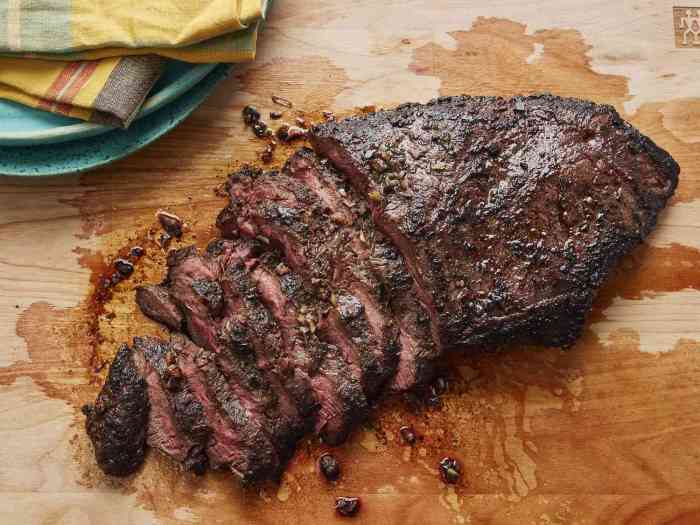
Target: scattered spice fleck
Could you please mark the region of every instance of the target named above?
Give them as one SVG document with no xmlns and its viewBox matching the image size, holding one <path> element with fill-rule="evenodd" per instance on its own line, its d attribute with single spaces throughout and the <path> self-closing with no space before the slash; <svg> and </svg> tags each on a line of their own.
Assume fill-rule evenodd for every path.
<svg viewBox="0 0 700 525">
<path fill-rule="evenodd" d="M 321 472 L 328 481 L 336 481 L 340 476 L 340 465 L 337 459 L 333 455 L 329 453 L 324 453 L 319 459 L 319 467 Z"/>
<path fill-rule="evenodd" d="M 260 120 L 260 114 L 258 110 L 253 106 L 247 104 L 242 111 L 243 119 L 246 125 L 250 125 Z"/>
<path fill-rule="evenodd" d="M 268 129 L 267 123 L 263 121 L 258 121 L 253 123 L 252 128 L 254 133 L 257 137 L 261 138 L 265 136 Z"/>
<path fill-rule="evenodd" d="M 276 142 L 272 141 L 267 145 L 263 151 L 260 156 L 261 160 L 266 164 L 271 162 L 273 158 L 274 151 L 276 146 Z"/>
<path fill-rule="evenodd" d="M 440 461 L 439 468 L 441 477 L 445 483 L 452 484 L 456 484 L 459 480 L 461 476 L 461 467 L 459 463 L 456 459 L 449 457 L 445 457 Z"/>
<path fill-rule="evenodd" d="M 159 210 L 156 215 L 161 225 L 170 237 L 174 237 L 179 239 L 182 235 L 182 231 L 183 221 L 176 215 L 163 210 Z"/>
<path fill-rule="evenodd" d="M 170 236 L 167 232 L 162 234 L 159 238 L 159 244 L 162 249 L 167 249 L 172 239 L 171 234 Z"/>
<path fill-rule="evenodd" d="M 356 515 L 360 509 L 361 503 L 359 497 L 337 497 L 335 507 L 338 514 L 345 517 L 351 517 Z"/>
<path fill-rule="evenodd" d="M 277 130 L 275 134 L 278 139 L 284 142 L 288 141 L 289 140 L 289 136 L 288 134 L 290 126 L 287 124 L 282 124 Z"/>
<path fill-rule="evenodd" d="M 280 105 L 287 108 L 292 108 L 293 106 L 291 102 L 285 98 L 279 96 L 273 95 L 272 95 L 271 99 L 273 103 Z"/>
<path fill-rule="evenodd" d="M 415 444 L 416 440 L 417 440 L 416 435 L 414 429 L 410 426 L 402 426 L 399 431 L 401 436 L 405 443 L 411 445 Z"/>
<path fill-rule="evenodd" d="M 296 126 L 291 126 L 287 124 L 284 124 L 278 128 L 276 132 L 276 135 L 278 139 L 284 142 L 289 142 L 299 138 L 305 138 L 307 135 L 307 130 Z"/>
<path fill-rule="evenodd" d="M 134 269 L 134 265 L 130 261 L 123 259 L 117 259 L 114 264 L 115 268 L 120 275 L 124 277 L 129 277 L 133 273 Z"/>
</svg>

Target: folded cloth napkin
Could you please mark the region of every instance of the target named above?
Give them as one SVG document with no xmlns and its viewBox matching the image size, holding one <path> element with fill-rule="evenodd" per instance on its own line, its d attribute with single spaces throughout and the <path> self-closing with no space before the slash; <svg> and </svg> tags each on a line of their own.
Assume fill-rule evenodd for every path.
<svg viewBox="0 0 700 525">
<path fill-rule="evenodd" d="M 259 24 L 267 9 L 267 0 L 146 0 L 139 2 L 120 0 L 0 0 L 0 96 L 26 105 L 87 120 L 126 126 L 132 121 L 163 68 L 164 57 L 199 63 L 247 61 L 255 57 Z"/>
<path fill-rule="evenodd" d="M 161 74 L 164 60 L 154 55 L 139 57 L 115 57 L 89 61 L 54 61 L 0 58 L 0 98 L 8 99 L 35 108 L 85 120 L 107 124 L 117 127 L 127 127 L 135 117 L 148 93 Z"/>
</svg>

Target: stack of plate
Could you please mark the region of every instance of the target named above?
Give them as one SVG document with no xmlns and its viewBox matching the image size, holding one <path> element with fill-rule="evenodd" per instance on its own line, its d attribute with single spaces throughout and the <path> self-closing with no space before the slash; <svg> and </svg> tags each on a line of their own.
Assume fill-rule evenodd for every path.
<svg viewBox="0 0 700 525">
<path fill-rule="evenodd" d="M 100 166 L 125 156 L 147 145 L 177 125 L 193 111 L 211 92 L 219 81 L 227 75 L 230 66 L 221 64 L 189 64 L 170 60 L 163 75 L 149 95 L 136 119 L 127 130 L 117 129 L 98 124 L 89 123 L 30 108 L 8 101 L 0 100 L 0 174 L 11 175 L 37 176 L 79 172 Z"/>
</svg>

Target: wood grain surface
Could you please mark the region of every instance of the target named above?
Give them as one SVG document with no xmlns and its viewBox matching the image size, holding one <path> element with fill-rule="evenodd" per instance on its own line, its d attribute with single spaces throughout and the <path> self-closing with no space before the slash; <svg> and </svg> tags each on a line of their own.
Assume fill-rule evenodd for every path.
<svg viewBox="0 0 700 525">
<path fill-rule="evenodd" d="M 700 524 L 700 99 L 700 48 L 677 48 L 672 3 L 661 0 L 620 1 L 502 0 L 491 2 L 444 0 L 364 1 L 282 0 L 275 2 L 256 63 L 238 69 L 193 116 L 167 136 L 135 155 L 91 174 L 43 179 L 0 178 L 0 524 L 127 524 L 160 523 L 312 524 L 340 522 L 331 508 L 336 495 L 360 495 L 364 506 L 354 522 L 372 524 Z M 316 119 L 324 109 L 343 115 L 364 106 L 388 107 L 409 100 L 424 101 L 441 94 L 510 95 L 545 91 L 608 103 L 675 157 L 683 169 L 678 191 L 649 241 L 625 259 L 601 292 L 581 341 L 568 351 L 511 346 L 449 356 L 450 386 L 440 409 L 415 410 L 401 400 L 390 400 L 336 452 L 345 471 L 337 485 L 324 484 L 314 467 L 323 446 L 311 438 L 302 444 L 281 484 L 243 492 L 226 474 L 187 475 L 153 452 L 140 473 L 125 480 L 107 479 L 96 467 L 79 408 L 96 395 L 117 344 L 139 334 L 160 332 L 134 308 L 133 287 L 162 277 L 164 253 L 156 246 L 155 211 L 162 208 L 180 214 L 188 223 L 184 242 L 204 243 L 214 234 L 210 224 L 224 201 L 215 191 L 235 164 L 257 160 L 263 146 L 241 123 L 241 106 L 252 102 L 268 114 L 273 93 L 290 99 L 295 105 L 286 120 L 300 112 Z M 132 278 L 118 285 L 104 307 L 95 306 L 95 284 L 117 255 L 137 243 L 147 249 Z M 445 454 L 460 458 L 464 472 L 462 483 L 450 488 L 438 479 L 437 463 Z M 411 423 L 422 438 L 413 448 L 402 445 L 397 429 Z M 286 151 L 279 147 L 274 162 L 281 162 Z"/>
</svg>

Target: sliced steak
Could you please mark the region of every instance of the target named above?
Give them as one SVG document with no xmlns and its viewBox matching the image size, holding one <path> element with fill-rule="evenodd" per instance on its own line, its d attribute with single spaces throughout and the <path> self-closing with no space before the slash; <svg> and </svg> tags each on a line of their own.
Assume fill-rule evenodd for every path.
<svg viewBox="0 0 700 525">
<path fill-rule="evenodd" d="M 216 336 L 218 320 L 224 307 L 223 295 L 218 280 L 220 270 L 219 265 L 212 259 L 201 257 L 196 247 L 190 246 L 169 252 L 167 259 L 168 270 L 165 285 L 168 289 L 170 297 L 184 315 L 186 330 L 193 341 L 199 346 L 211 349 L 216 348 L 217 344 Z"/>
<path fill-rule="evenodd" d="M 417 285 L 417 292 L 445 346 L 464 346 L 516 337 L 547 345 L 569 345 L 579 335 L 594 295 L 614 263 L 652 230 L 658 213 L 676 188 L 679 168 L 669 155 L 619 117 L 612 107 L 546 95 L 509 99 L 490 97 L 444 97 L 427 104 L 405 104 L 395 109 L 319 125 L 311 132 L 314 150 L 331 160 L 349 179 L 371 207 L 375 224 L 399 249 Z"/>
<path fill-rule="evenodd" d="M 340 224 L 347 242 L 344 258 L 364 285 L 365 294 L 370 290 L 376 303 L 388 302 L 389 309 L 398 325 L 399 360 L 396 373 L 389 384 L 392 391 L 405 391 L 428 383 L 434 375 L 435 359 L 440 355 L 439 334 L 431 334 L 428 314 L 417 299 L 413 281 L 400 254 L 383 235 L 375 229 L 363 199 L 358 197 L 346 178 L 324 160 L 318 159 L 312 151 L 305 148 L 299 150 L 288 160 L 285 171 L 306 184 L 335 216 Z"/>
<path fill-rule="evenodd" d="M 224 373 L 232 388 L 238 390 L 240 398 L 254 417 L 264 422 L 263 426 L 283 462 L 291 456 L 297 439 L 313 424 L 313 411 L 316 406 L 310 384 L 292 370 L 281 355 L 281 335 L 274 319 L 257 297 L 255 286 L 250 280 L 249 267 L 256 265 L 253 246 L 245 241 L 218 240 L 210 243 L 206 254 L 200 256 L 195 250 L 188 250 L 186 254 L 174 257 L 169 279 L 171 294 L 183 304 L 203 304 L 200 294 L 190 293 L 192 283 L 202 279 L 214 283 L 211 287 L 221 291 L 221 300 L 214 317 L 207 301 L 204 308 L 186 308 L 187 326 L 195 340 L 199 340 L 205 348 L 215 353 L 217 365 Z M 292 390 L 285 388 L 287 383 Z"/>
<path fill-rule="evenodd" d="M 193 247 L 170 254 L 167 284 L 171 295 L 185 313 L 187 331 L 194 341 L 213 353 L 216 366 L 221 372 L 238 400 L 269 440 L 282 463 L 292 455 L 296 441 L 313 423 L 313 418 L 308 419 L 316 403 L 308 401 L 312 398 L 310 383 L 301 381 L 293 385 L 294 392 L 287 391 L 278 373 L 284 372 L 299 380 L 295 373 L 278 360 L 280 333 L 273 319 L 254 293 L 254 285 L 244 282 L 249 274 L 248 265 L 255 265 L 251 243 L 220 240 L 210 243 L 206 254 L 200 255 Z"/>
<path fill-rule="evenodd" d="M 118 351 L 110 367 L 106 382 L 93 405 L 87 405 L 82 409 L 86 416 L 86 431 L 93 445 L 98 465 L 107 475 L 124 476 L 134 473 L 144 461 L 150 407 L 146 380 L 134 361 L 134 354 L 128 346 L 122 345 Z"/>
<path fill-rule="evenodd" d="M 143 370 L 148 387 L 148 394 L 151 408 L 148 429 L 148 444 L 164 453 L 183 465 L 186 470 L 191 470 L 200 475 L 206 470 L 207 462 L 205 450 L 209 432 L 201 406 L 192 393 L 175 362 L 176 356 L 169 343 L 153 337 L 135 337 L 133 344 L 135 360 L 140 361 L 139 368 Z"/>
<path fill-rule="evenodd" d="M 163 324 L 171 330 L 176 331 L 181 329 L 183 318 L 181 311 L 170 296 L 168 288 L 161 285 L 144 285 L 138 287 L 136 291 L 136 302 L 143 313 L 148 317 L 155 321 Z"/>
<path fill-rule="evenodd" d="M 314 431 L 327 443 L 333 445 L 343 442 L 355 425 L 367 416 L 367 402 L 355 367 L 336 346 L 320 341 L 316 335 L 314 319 L 318 319 L 317 303 L 308 303 L 302 289 L 302 280 L 289 270 L 280 277 L 263 264 L 253 270 L 252 277 L 261 299 L 275 318 L 282 331 L 285 358 L 298 375 L 309 379 L 319 411 L 315 419 Z M 297 379 L 290 377 L 286 384 Z"/>
<path fill-rule="evenodd" d="M 319 305 L 323 311 L 316 321 L 319 337 L 339 348 L 348 360 L 359 368 L 367 397 L 374 398 L 396 369 L 398 332 L 390 312 L 379 295 L 379 284 L 367 262 L 368 249 L 361 244 L 359 250 L 348 249 L 354 232 L 349 226 L 353 219 L 347 208 L 331 208 L 306 184 L 290 174 L 307 170 L 306 160 L 301 156 L 294 156 L 281 174 L 244 171 L 228 179 L 232 204 L 235 208 L 238 232 L 246 237 L 267 239 L 284 254 L 287 265 L 305 281 L 304 289 L 315 293 L 306 300 L 311 305 Z"/>
<path fill-rule="evenodd" d="M 209 439 L 206 446 L 206 453 L 213 468 L 228 467 L 245 484 L 260 480 L 274 478 L 278 475 L 280 466 L 278 455 L 261 426 L 262 422 L 255 418 L 245 407 L 243 401 L 231 386 L 222 372 L 216 365 L 216 356 L 213 352 L 200 348 L 181 335 L 174 335 L 171 344 L 177 355 L 177 365 L 184 379 L 189 385 L 192 392 L 201 406 L 209 429 Z"/>
<path fill-rule="evenodd" d="M 257 261 L 246 257 L 229 256 L 220 281 L 226 300 L 227 308 L 218 332 L 218 339 L 227 350 L 230 369 L 240 362 L 249 368 L 254 367 L 249 373 L 251 377 L 264 376 L 256 382 L 257 390 L 263 393 L 261 401 L 282 457 L 290 457 L 296 440 L 313 425 L 317 405 L 308 376 L 295 368 L 286 350 L 282 331 L 275 318 L 262 302 L 251 274 L 251 268 L 257 265 Z M 232 241 L 219 240 L 209 245 L 209 253 L 222 253 L 225 249 L 236 254 L 236 249 L 226 248 Z"/>
</svg>

